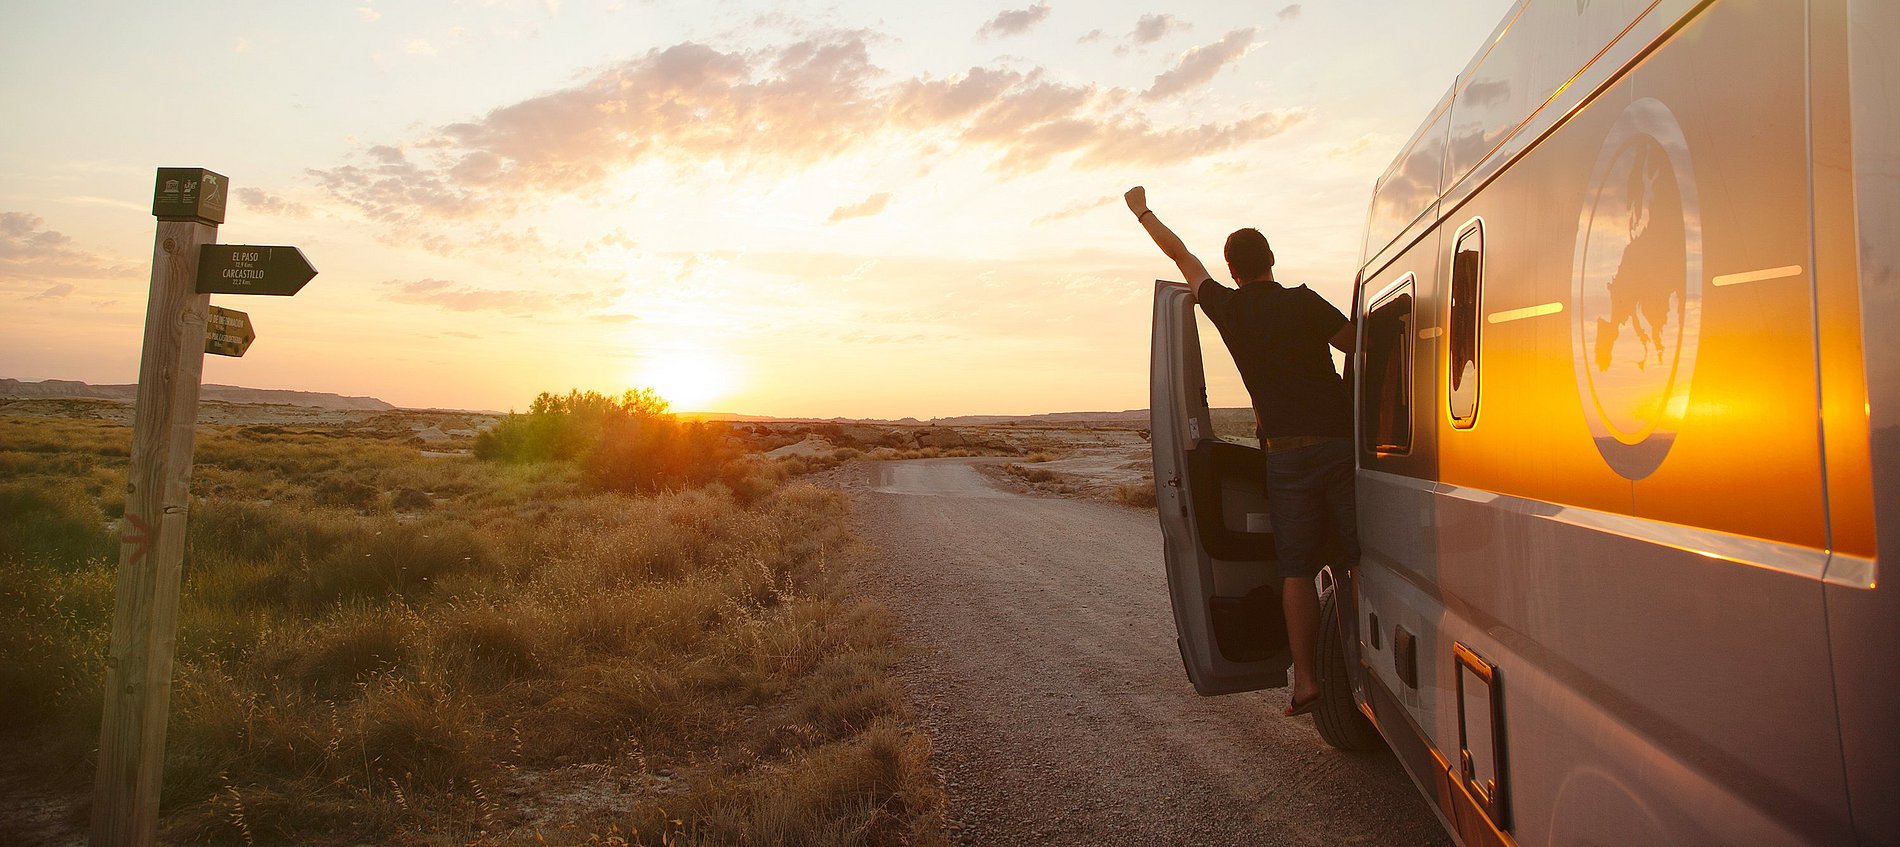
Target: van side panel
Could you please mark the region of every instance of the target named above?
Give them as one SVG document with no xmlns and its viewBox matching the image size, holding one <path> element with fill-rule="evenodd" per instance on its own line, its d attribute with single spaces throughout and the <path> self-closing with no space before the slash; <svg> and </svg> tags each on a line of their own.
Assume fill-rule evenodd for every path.
<svg viewBox="0 0 1900 847">
<path fill-rule="evenodd" d="M 1810 122 L 1814 207 L 1814 273 L 1822 425 L 1827 484 L 1829 548 L 1838 560 L 1830 563 L 1829 581 L 1869 588 L 1871 574 L 1865 573 L 1876 552 L 1869 449 L 1867 352 L 1863 344 L 1858 222 L 1856 214 L 1849 28 L 1846 0 L 1817 0 L 1810 9 Z"/>
<path fill-rule="evenodd" d="M 1845 3 L 1816 3 L 1817 10 L 1836 15 L 1844 4 L 1847 21 L 1849 94 L 1852 116 L 1852 164 L 1862 336 L 1864 340 L 1872 497 L 1878 559 L 1873 572 L 1880 584 L 1872 589 L 1830 583 L 1826 593 L 1838 682 L 1843 746 L 1855 829 L 1860 844 L 1900 844 L 1900 708 L 1900 574 L 1894 573 L 1900 562 L 1900 238 L 1900 112 L 1900 58 L 1892 34 L 1900 30 L 1900 5 L 1887 0 L 1851 0 Z"/>
<path fill-rule="evenodd" d="M 1647 287 L 1630 301 L 1636 316 L 1622 324 L 1617 356 L 1647 354 L 1637 368 L 1623 367 L 1616 377 L 1648 379 L 1667 363 L 1689 390 L 1664 396 L 1685 406 L 1657 416 L 1679 432 L 1660 467 L 1634 483 L 1635 515 L 1819 550 L 1827 548 L 1819 435 L 1807 173 L 1804 41 L 1805 10 L 1797 3 L 1756 1 L 1717 3 L 1618 86 L 1632 98 L 1656 98 L 1674 112 L 1687 146 L 1681 168 L 1692 168 L 1700 220 L 1701 280 L 1691 280 L 1690 307 L 1699 304 L 1700 317 L 1683 311 L 1684 334 L 1677 340 L 1633 338 L 1660 288 Z M 1695 217 L 1684 180 L 1684 215 Z"/>
</svg>

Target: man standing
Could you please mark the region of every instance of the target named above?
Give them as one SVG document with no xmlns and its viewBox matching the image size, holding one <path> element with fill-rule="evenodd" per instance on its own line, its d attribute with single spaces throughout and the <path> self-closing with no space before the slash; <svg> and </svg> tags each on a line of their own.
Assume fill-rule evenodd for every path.
<svg viewBox="0 0 1900 847">
<path fill-rule="evenodd" d="M 1312 711 L 1322 692 L 1316 671 L 1320 612 L 1316 581 L 1328 515 L 1338 539 L 1343 566 L 1354 567 L 1359 557 L 1355 513 L 1350 391 L 1334 367 L 1329 345 L 1351 356 L 1354 342 L 1353 327 L 1341 312 L 1304 285 L 1288 289 L 1273 278 L 1274 255 L 1266 239 L 1257 229 L 1240 229 L 1229 236 L 1223 253 L 1238 290 L 1214 282 L 1202 263 L 1148 206 L 1144 187 L 1137 186 L 1124 194 L 1128 207 L 1164 254 L 1177 265 L 1195 300 L 1222 335 L 1250 395 L 1267 466 L 1266 485 L 1294 673 L 1293 696 L 1284 713 L 1290 717 Z"/>
</svg>

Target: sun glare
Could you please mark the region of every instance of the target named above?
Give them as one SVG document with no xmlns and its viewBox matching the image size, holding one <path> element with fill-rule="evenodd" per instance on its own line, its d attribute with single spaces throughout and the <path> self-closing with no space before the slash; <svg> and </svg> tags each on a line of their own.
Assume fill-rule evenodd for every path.
<svg viewBox="0 0 1900 847">
<path fill-rule="evenodd" d="M 650 388 L 667 401 L 673 412 L 723 411 L 711 406 L 728 398 L 738 384 L 737 368 L 720 357 L 700 351 L 667 350 L 650 352 L 635 368 L 631 381 L 634 386 Z"/>
</svg>

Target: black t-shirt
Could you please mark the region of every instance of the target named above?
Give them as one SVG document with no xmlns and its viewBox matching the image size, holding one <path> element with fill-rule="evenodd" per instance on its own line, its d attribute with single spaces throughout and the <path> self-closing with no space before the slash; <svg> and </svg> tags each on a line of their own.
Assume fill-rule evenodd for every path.
<svg viewBox="0 0 1900 847">
<path fill-rule="evenodd" d="M 1233 290 L 1208 278 L 1198 288 L 1199 303 L 1224 340 L 1235 361 L 1259 419 L 1261 437 L 1308 436 L 1352 436 L 1350 392 L 1334 366 L 1329 342 L 1348 321 L 1338 309 L 1304 285 L 1289 289 L 1264 279 Z"/>
</svg>

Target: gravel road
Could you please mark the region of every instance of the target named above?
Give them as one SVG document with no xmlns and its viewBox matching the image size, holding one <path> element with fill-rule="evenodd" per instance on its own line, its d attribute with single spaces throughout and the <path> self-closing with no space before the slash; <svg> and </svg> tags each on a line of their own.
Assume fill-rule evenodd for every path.
<svg viewBox="0 0 1900 847">
<path fill-rule="evenodd" d="M 982 460 L 948 459 L 867 464 L 863 480 L 853 480 L 861 535 L 877 546 L 874 579 L 901 620 L 902 635 L 917 649 L 900 670 L 931 735 L 950 799 L 951 840 L 960 845 L 1155 845 L 1450 844 L 1438 822 L 1390 754 L 1343 754 L 1324 745 L 1307 719 L 1281 718 L 1285 689 L 1204 699 L 1195 695 L 1180 666 L 1161 564 L 1161 536 L 1153 513 L 1105 502 L 1022 496 L 994 488 L 973 466 Z"/>
</svg>

